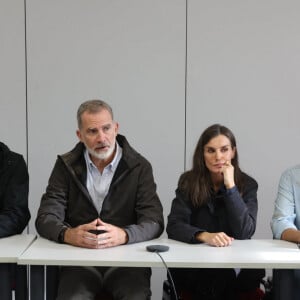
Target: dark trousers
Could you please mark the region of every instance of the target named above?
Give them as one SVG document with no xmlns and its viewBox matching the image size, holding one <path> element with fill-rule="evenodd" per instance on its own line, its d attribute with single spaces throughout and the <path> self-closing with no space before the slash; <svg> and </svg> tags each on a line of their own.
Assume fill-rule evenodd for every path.
<svg viewBox="0 0 300 300">
<path fill-rule="evenodd" d="M 273 286 L 274 300 L 296 300 L 300 299 L 300 270 L 288 269 L 275 269 L 277 270 L 273 270 Z"/>
<path fill-rule="evenodd" d="M 259 287 L 261 279 L 265 276 L 265 270 L 261 269 L 241 269 L 237 276 L 235 269 L 196 269 L 188 268 L 190 269 L 183 268 L 185 269 L 171 269 L 171 272 L 176 289 L 178 294 L 182 290 L 190 292 L 192 299 L 211 300 L 233 300 L 237 298 L 237 293 L 243 292 L 247 292 Z"/>
<path fill-rule="evenodd" d="M 11 268 L 11 264 L 3 263 L 5 264 L 0 264 L 0 299 L 7 300 L 11 300 L 12 298 L 12 283 Z"/>
<path fill-rule="evenodd" d="M 26 266 L 17 266 L 16 264 L 7 263 L 0 264 L 0 300 L 12 300 L 12 290 L 15 289 L 15 300 L 23 300 L 27 299 L 27 273 Z"/>
<path fill-rule="evenodd" d="M 81 299 L 90 300 L 95 299 L 95 296 L 103 289 L 113 295 L 114 300 L 150 300 L 151 296 L 150 284 L 151 272 L 151 268 L 119 267 L 61 267 L 57 300 L 83 300 Z"/>
</svg>

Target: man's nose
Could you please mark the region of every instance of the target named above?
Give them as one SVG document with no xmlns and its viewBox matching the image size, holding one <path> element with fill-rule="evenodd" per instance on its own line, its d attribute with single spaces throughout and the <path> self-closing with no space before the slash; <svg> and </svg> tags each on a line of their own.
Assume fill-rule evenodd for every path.
<svg viewBox="0 0 300 300">
<path fill-rule="evenodd" d="M 104 141 L 105 135 L 103 132 L 99 131 L 97 136 L 97 140 L 101 142 Z"/>
</svg>

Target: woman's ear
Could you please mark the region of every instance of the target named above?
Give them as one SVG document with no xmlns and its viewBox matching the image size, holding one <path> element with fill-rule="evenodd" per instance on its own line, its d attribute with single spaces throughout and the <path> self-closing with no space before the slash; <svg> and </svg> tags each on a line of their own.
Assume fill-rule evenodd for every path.
<svg viewBox="0 0 300 300">
<path fill-rule="evenodd" d="M 233 159 L 235 157 L 236 151 L 236 147 L 233 147 L 232 150 L 232 155 L 231 159 Z"/>
</svg>

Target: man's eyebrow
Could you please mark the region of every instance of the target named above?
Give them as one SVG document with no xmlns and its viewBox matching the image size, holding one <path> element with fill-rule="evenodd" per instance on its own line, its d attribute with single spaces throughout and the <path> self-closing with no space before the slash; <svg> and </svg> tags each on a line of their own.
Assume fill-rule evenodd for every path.
<svg viewBox="0 0 300 300">
<path fill-rule="evenodd" d="M 107 123 L 101 126 L 102 127 L 112 126 L 112 123 Z"/>
</svg>

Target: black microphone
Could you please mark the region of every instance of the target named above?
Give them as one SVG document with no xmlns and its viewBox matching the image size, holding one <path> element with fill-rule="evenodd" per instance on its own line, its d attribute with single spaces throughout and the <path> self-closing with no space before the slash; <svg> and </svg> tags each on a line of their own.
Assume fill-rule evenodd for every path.
<svg viewBox="0 0 300 300">
<path fill-rule="evenodd" d="M 169 250 L 169 247 L 165 245 L 148 245 L 150 246 L 146 246 L 146 250 L 149 252 L 165 252 Z"/>
</svg>

